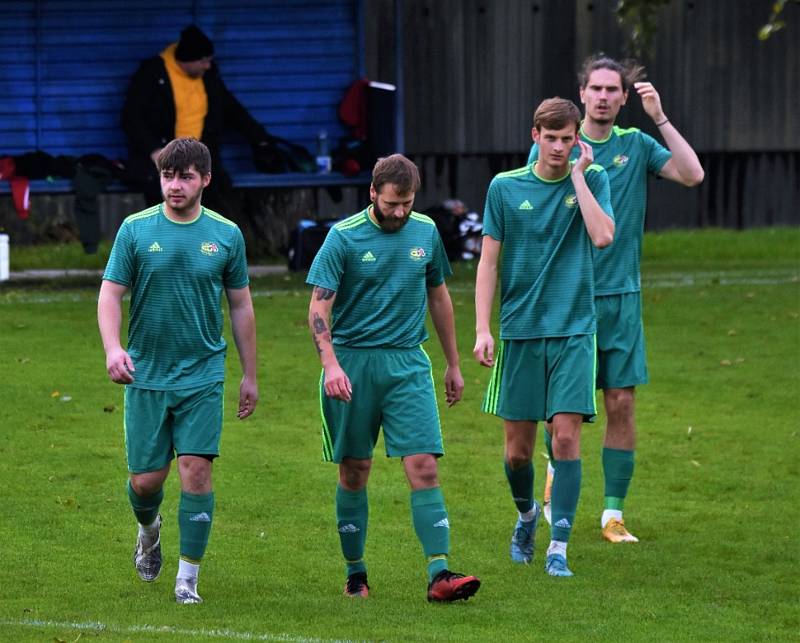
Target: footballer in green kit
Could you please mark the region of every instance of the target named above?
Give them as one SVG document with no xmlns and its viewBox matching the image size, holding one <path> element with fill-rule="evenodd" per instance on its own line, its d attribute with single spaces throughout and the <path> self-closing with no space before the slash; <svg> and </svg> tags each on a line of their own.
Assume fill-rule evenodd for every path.
<svg viewBox="0 0 800 643">
<path fill-rule="evenodd" d="M 579 75 L 580 98 L 586 109 L 580 132 L 581 140 L 591 145 L 596 163 L 608 172 L 616 225 L 615 240 L 612 246 L 594 255 L 598 358 L 597 387 L 602 389 L 607 421 L 602 459 L 605 480 L 604 509 L 601 519 L 602 537 L 613 543 L 638 542 L 637 538 L 628 531 L 623 520 L 623 505 L 633 473 L 636 435 L 634 413 L 635 386 L 649 382 L 641 310 L 640 260 L 647 203 L 647 179 L 650 174 L 688 186 L 695 186 L 703 180 L 704 173 L 696 154 L 664 113 L 659 95 L 651 83 L 642 81 L 643 68 L 630 60 L 623 64 L 602 54 L 587 58 Z M 631 87 L 637 93 L 648 116 L 653 119 L 668 148 L 635 127 L 624 129 L 614 124 L 620 109 L 626 104 Z M 551 466 L 548 471 L 544 497 L 544 514 L 549 520 L 553 470 Z M 538 147 L 533 145 L 529 158 L 529 164 L 537 159 Z"/>
<path fill-rule="evenodd" d="M 594 419 L 595 329 L 593 249 L 608 246 L 614 239 L 615 227 L 606 171 L 593 163 L 591 147 L 577 138 L 581 112 L 571 101 L 559 98 L 545 99 L 535 111 L 532 138 L 541 147 L 538 161 L 522 168 L 497 175 L 490 184 L 485 207 L 482 251 L 476 278 L 476 341 L 473 353 L 481 365 L 493 368 L 483 409 L 504 419 L 505 472 L 518 514 L 510 545 L 510 555 L 513 562 L 528 564 L 532 559 L 540 508 L 533 498 L 533 451 L 538 421 L 550 421 L 554 428 L 553 451 L 556 474 L 553 490 L 551 540 L 544 567 L 550 576 L 573 576 L 567 564 L 567 547 L 577 507 L 581 481 L 580 434 L 582 422 Z M 489 325 L 500 263 L 501 269 L 500 340 L 497 348 Z M 570 153 L 577 146 L 581 154 L 571 163 Z"/>
<path fill-rule="evenodd" d="M 314 286 L 309 309 L 309 326 L 323 367 L 320 382 L 323 459 L 338 464 L 339 476 L 335 499 L 337 526 L 346 568 L 345 596 L 365 599 L 369 590 L 364 553 L 368 520 L 367 485 L 376 441 L 382 428 L 387 456 L 400 458 L 411 488 L 410 499 L 413 524 L 427 560 L 429 601 L 440 602 L 469 599 L 481 586 L 478 578 L 449 571 L 448 565 L 450 524 L 438 478 L 437 458 L 444 454 L 430 359 L 421 346 L 427 338 L 425 319 L 428 309 L 448 363 L 444 377 L 446 402 L 450 407 L 461 399 L 464 384 L 459 365 L 452 304 L 444 279 L 452 273 L 440 237 L 432 220 L 411 210 L 420 182 L 417 166 L 400 154 L 395 154 L 379 160 L 373 170 L 369 207 L 333 226 L 313 262 L 306 282 Z"/>
<path fill-rule="evenodd" d="M 223 318 L 221 299 L 224 291 L 229 303 L 232 328 L 243 371 L 239 392 L 238 418 L 250 417 L 257 403 L 255 322 L 242 234 L 234 223 L 200 205 L 202 192 L 211 179 L 211 159 L 207 147 L 196 139 L 178 138 L 163 147 L 157 159 L 164 202 L 128 217 L 119 228 L 103 278 L 98 301 L 98 321 L 106 357 L 106 368 L 113 382 L 124 385 L 124 432 L 129 473 L 128 498 L 140 527 L 133 560 L 140 579 L 153 582 L 159 576 L 162 564 L 160 535 L 163 486 L 175 455 L 181 483 L 178 519 L 180 538 L 180 556 L 174 596 L 179 605 L 203 602 L 196 590 L 199 566 L 207 545 L 214 513 L 214 496 L 211 477 L 213 459 L 218 456 L 223 417 L 223 390 L 226 343 L 222 336 Z M 122 297 L 129 289 L 131 294 L 127 349 L 121 343 Z"/>
</svg>

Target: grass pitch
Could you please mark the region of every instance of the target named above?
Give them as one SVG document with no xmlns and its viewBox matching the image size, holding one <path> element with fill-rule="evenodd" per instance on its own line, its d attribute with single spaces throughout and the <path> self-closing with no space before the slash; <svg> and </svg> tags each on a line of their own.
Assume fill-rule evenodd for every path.
<svg viewBox="0 0 800 643">
<path fill-rule="evenodd" d="M 369 489 L 371 509 L 367 556 L 372 589 L 368 600 L 355 602 L 340 596 L 344 579 L 333 510 L 335 467 L 322 463 L 316 391 L 319 367 L 305 322 L 309 292 L 298 275 L 277 276 L 253 282 L 259 336 L 261 399 L 255 417 L 240 423 L 234 417 L 239 369 L 234 349 L 228 357 L 227 418 L 215 474 L 217 506 L 211 540 L 199 581 L 204 605 L 178 607 L 171 597 L 177 562 L 177 479 L 170 477 L 163 509 L 164 570 L 155 584 L 139 582 L 130 560 L 136 529 L 126 500 L 120 388 L 108 381 L 95 319 L 96 284 L 63 290 L 56 286 L 0 286 L 0 488 L 4 504 L 0 526 L 0 641 L 359 640 L 798 640 L 798 526 L 800 522 L 800 411 L 800 230 L 786 229 L 740 233 L 719 231 L 646 235 L 643 302 L 652 382 L 637 393 L 639 437 L 636 473 L 626 505 L 626 521 L 641 543 L 617 547 L 600 540 L 602 416 L 583 432 L 584 484 L 569 555 L 574 579 L 550 579 L 542 568 L 549 533 L 540 525 L 533 565 L 512 566 L 507 549 L 516 514 L 503 476 L 501 423 L 478 410 L 489 372 L 472 361 L 474 264 L 458 264 L 451 285 L 467 389 L 460 405 L 441 411 L 447 453 L 439 468 L 452 526 L 452 569 L 478 575 L 484 586 L 469 603 L 427 605 L 423 557 L 411 526 L 407 488 L 399 463 L 377 455 Z M 536 447 L 537 496 L 541 495 L 545 462 L 541 440 Z M 427 345 L 440 384 L 443 363 L 435 336 Z"/>
</svg>

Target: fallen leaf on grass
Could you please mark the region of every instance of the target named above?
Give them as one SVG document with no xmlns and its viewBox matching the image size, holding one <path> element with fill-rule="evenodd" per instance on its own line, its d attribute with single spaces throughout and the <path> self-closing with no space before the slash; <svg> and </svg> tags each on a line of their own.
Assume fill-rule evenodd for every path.
<svg viewBox="0 0 800 643">
<path fill-rule="evenodd" d="M 50 395 L 51 398 L 55 398 L 60 396 L 60 392 L 56 390 L 54 390 Z"/>
<path fill-rule="evenodd" d="M 112 404 L 104 406 L 103 411 L 106 413 L 111 413 L 115 411 L 116 410 L 116 406 Z"/>
<path fill-rule="evenodd" d="M 80 505 L 75 498 L 70 497 L 62 499 L 60 496 L 57 496 L 57 503 L 61 505 L 66 508 L 70 508 L 79 509 Z"/>
<path fill-rule="evenodd" d="M 16 360 L 18 363 L 25 364 L 30 362 L 31 361 L 30 358 L 26 357 L 17 357 Z"/>
<path fill-rule="evenodd" d="M 720 365 L 723 366 L 731 366 L 732 364 L 732 362 L 730 360 L 726 359 L 720 361 Z"/>
<path fill-rule="evenodd" d="M 691 462 L 694 466 L 699 467 L 701 466 L 699 462 L 695 460 L 691 460 Z"/>
</svg>

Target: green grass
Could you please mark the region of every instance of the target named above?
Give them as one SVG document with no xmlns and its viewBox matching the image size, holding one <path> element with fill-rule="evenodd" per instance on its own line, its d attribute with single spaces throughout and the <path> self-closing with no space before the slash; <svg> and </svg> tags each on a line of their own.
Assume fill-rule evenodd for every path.
<svg viewBox="0 0 800 643">
<path fill-rule="evenodd" d="M 451 282 L 467 389 L 462 404 L 441 411 L 447 455 L 441 462 L 441 479 L 452 523 L 452 568 L 481 576 L 484 585 L 473 601 L 433 607 L 425 602 L 424 562 L 410 522 L 407 488 L 398 462 L 377 456 L 370 484 L 371 512 L 367 553 L 372 591 L 367 602 L 351 602 L 339 595 L 344 580 L 333 516 L 334 467 L 321 462 L 316 386 L 319 368 L 305 324 L 308 294 L 301 275 L 278 275 L 253 282 L 259 333 L 262 397 L 255 416 L 244 423 L 228 417 L 223 435 L 223 455 L 214 467 L 217 504 L 212 538 L 199 580 L 204 605 L 179 608 L 171 600 L 177 562 L 176 479 L 169 480 L 164 508 L 164 572 L 153 585 L 138 582 L 130 560 L 135 529 L 124 491 L 125 472 L 120 389 L 107 380 L 95 319 L 95 288 L 0 287 L 0 428 L 0 484 L 4 508 L 0 527 L 0 640 L 182 641 L 230 638 L 297 641 L 313 639 L 384 640 L 798 640 L 800 497 L 800 261 L 800 230 L 779 231 L 668 233 L 645 237 L 644 303 L 652 383 L 638 393 L 639 443 L 636 474 L 626 506 L 626 521 L 642 542 L 633 546 L 611 546 L 600 540 L 602 418 L 584 431 L 584 486 L 569 552 L 574 579 L 549 579 L 542 568 L 547 529 L 541 527 L 533 566 L 516 568 L 506 557 L 515 515 L 503 473 L 500 422 L 478 411 L 488 376 L 469 356 L 474 339 L 473 264 L 459 264 Z M 238 367 L 234 350 L 229 357 L 227 409 L 235 408 Z M 443 361 L 435 339 L 427 345 L 440 378 Z M 545 460 L 536 448 L 537 494 L 541 493 Z"/>
<path fill-rule="evenodd" d="M 63 243 L 54 243 L 38 245 L 19 245 L 11 243 L 9 257 L 10 271 L 49 269 L 103 269 L 108 260 L 112 244 L 106 240 L 99 243 L 97 254 L 86 254 L 80 242 L 74 241 Z"/>
</svg>

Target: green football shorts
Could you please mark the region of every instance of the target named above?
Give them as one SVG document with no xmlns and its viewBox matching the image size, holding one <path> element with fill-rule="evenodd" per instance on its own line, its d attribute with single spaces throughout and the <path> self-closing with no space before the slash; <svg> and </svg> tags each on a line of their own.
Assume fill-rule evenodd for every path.
<svg viewBox="0 0 800 643">
<path fill-rule="evenodd" d="M 131 473 L 143 473 L 163 469 L 176 455 L 198 455 L 214 457 L 219 456 L 219 445 L 222 427 L 224 383 L 219 382 L 190 389 L 164 391 L 143 389 L 126 386 L 124 396 L 124 426 L 128 468 Z"/>
<path fill-rule="evenodd" d="M 349 403 L 327 397 L 324 391 L 324 370 L 320 378 L 320 397 L 322 424 L 323 457 L 325 461 L 340 463 L 343 458 L 371 459 L 382 426 L 387 457 L 398 457 L 426 453 L 443 456 L 443 446 L 430 360 L 421 346 L 408 349 L 357 349 L 335 346 L 335 352 L 340 365 L 352 383 L 352 398 Z"/>
<path fill-rule="evenodd" d="M 598 351 L 597 388 L 625 388 L 647 383 L 649 379 L 646 358 L 645 340 L 641 312 L 641 297 L 639 292 L 595 297 L 595 303 L 597 318 L 597 345 Z"/>
<path fill-rule="evenodd" d="M 592 422 L 596 413 L 594 385 L 595 379 L 596 347 L 594 334 L 576 336 L 519 340 L 502 340 L 495 355 L 495 363 L 482 407 L 484 411 L 508 420 L 527 421 L 550 421 L 556 413 L 574 413 L 583 415 L 586 422 Z"/>
</svg>

